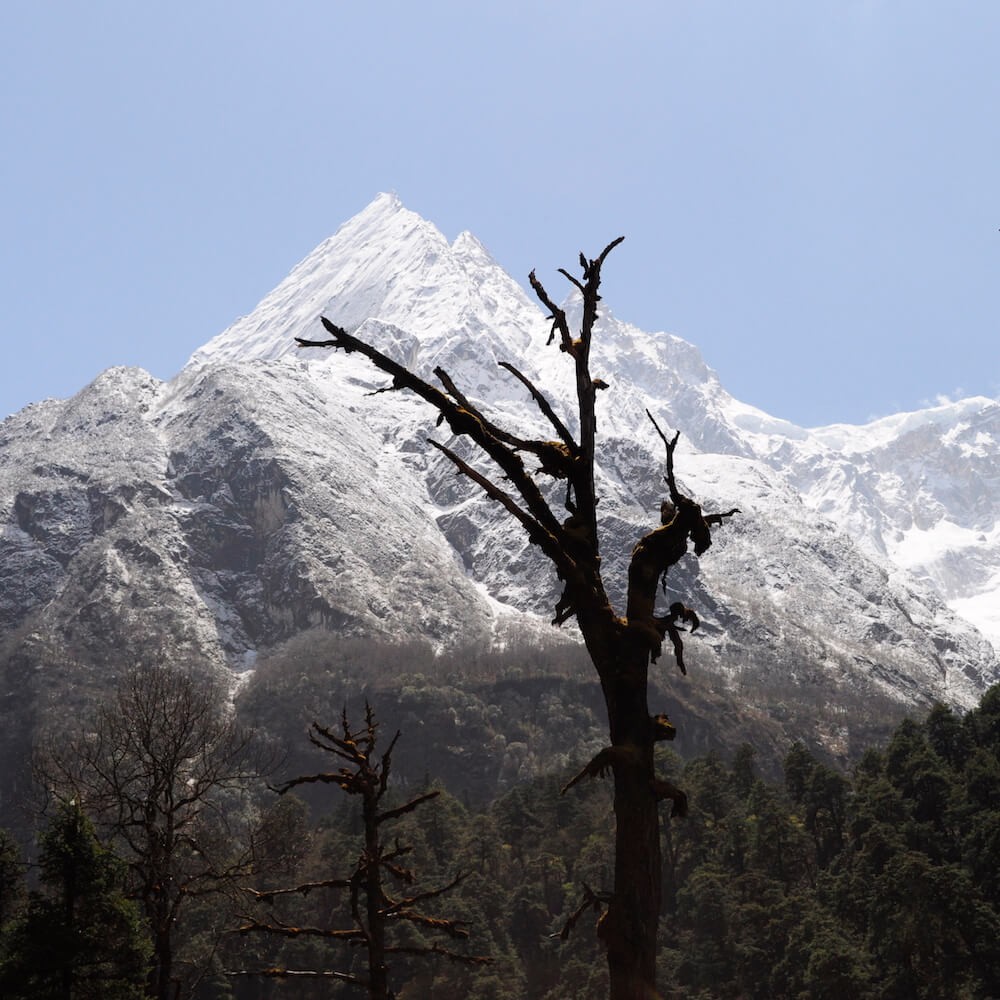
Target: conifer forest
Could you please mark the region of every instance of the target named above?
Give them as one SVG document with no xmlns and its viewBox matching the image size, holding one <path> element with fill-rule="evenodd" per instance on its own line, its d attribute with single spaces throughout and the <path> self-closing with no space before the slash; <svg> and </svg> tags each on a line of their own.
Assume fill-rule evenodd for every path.
<svg viewBox="0 0 1000 1000">
<path fill-rule="evenodd" d="M 613 823 L 608 780 L 573 781 L 572 757 L 601 742 L 599 710 L 581 667 L 554 653 L 547 669 L 529 657 L 445 663 L 448 684 L 428 682 L 428 651 L 313 638 L 262 664 L 229 709 L 224 690 L 177 668 L 123 669 L 114 688 L 95 694 L 79 720 L 47 738 L 32 760 L 32 813 L 10 814 L 0 845 L 1 994 L 6 997 L 349 998 L 371 996 L 487 1000 L 554 1000 L 608 996 L 608 972 L 598 931 L 611 881 Z M 964 716 L 938 704 L 918 717 L 899 719 L 846 763 L 798 742 L 763 753 L 747 742 L 683 759 L 668 747 L 657 750 L 658 768 L 688 794 L 688 814 L 661 825 L 663 891 L 657 945 L 657 982 L 664 998 L 987 998 L 1000 989 L 1000 687 Z M 377 923 L 384 976 L 373 986 L 369 962 Z M 365 862 L 382 862 L 378 887 Z M 375 891 L 382 920 L 368 909 Z"/>
</svg>

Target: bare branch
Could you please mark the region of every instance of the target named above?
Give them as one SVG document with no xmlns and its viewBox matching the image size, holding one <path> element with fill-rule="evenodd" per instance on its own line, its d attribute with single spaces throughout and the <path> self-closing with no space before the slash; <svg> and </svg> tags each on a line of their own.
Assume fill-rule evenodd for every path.
<svg viewBox="0 0 1000 1000">
<path fill-rule="evenodd" d="M 257 901 L 266 904 L 271 903 L 275 897 L 294 894 L 307 895 L 311 892 L 320 889 L 335 888 L 339 889 L 350 888 L 351 879 L 328 879 L 304 883 L 293 887 L 267 890 L 258 890 L 248 887 L 243 887 L 243 891 Z"/>
<path fill-rule="evenodd" d="M 607 245 L 596 260 L 590 260 L 583 269 L 585 284 L 583 291 L 583 315 L 581 325 L 580 340 L 582 349 L 577 356 L 579 381 L 579 365 L 588 363 L 593 326 L 597 318 L 597 303 L 601 300 L 598 292 L 601 280 L 601 271 L 605 260 L 611 251 L 624 240 L 624 236 L 617 238 Z"/>
<path fill-rule="evenodd" d="M 330 979 L 367 987 L 369 982 L 365 979 L 351 974 L 334 971 L 291 970 L 280 967 L 271 967 L 258 970 L 238 970 L 227 972 L 226 975 L 231 977 L 244 976 L 254 976 L 266 978 L 289 979 Z"/>
<path fill-rule="evenodd" d="M 312 783 L 324 783 L 335 784 L 344 789 L 345 782 L 349 782 L 352 776 L 346 769 L 336 772 L 328 772 L 296 777 L 278 785 L 268 783 L 267 788 L 282 796 L 297 785 Z"/>
<path fill-rule="evenodd" d="M 611 902 L 612 896 L 607 893 L 595 893 L 586 883 L 582 883 L 583 897 L 581 904 L 567 919 L 559 932 L 550 936 L 559 938 L 564 941 L 568 939 L 577 922 L 588 909 L 600 914 L 604 906 Z"/>
<path fill-rule="evenodd" d="M 522 509 L 513 498 L 498 487 L 490 480 L 467 463 L 448 447 L 432 439 L 428 439 L 428 443 L 439 450 L 449 458 L 462 474 L 476 482 L 490 498 L 499 503 L 513 515 L 523 526 L 530 541 L 540 546 L 543 550 L 556 565 L 565 564 L 568 558 L 550 528 L 545 527 L 528 512 Z"/>
<path fill-rule="evenodd" d="M 540 407 L 566 436 L 562 443 L 521 438 L 501 428 L 489 419 L 457 389 L 450 377 L 441 367 L 435 368 L 434 372 L 445 387 L 448 393 L 457 403 L 480 421 L 489 435 L 514 451 L 524 451 L 535 455 L 539 459 L 542 471 L 556 478 L 566 479 L 570 473 L 571 458 L 577 447 L 544 398 L 525 376 L 505 362 L 500 362 L 500 366 L 506 368 L 516 375 L 535 397 Z"/>
<path fill-rule="evenodd" d="M 333 929 L 317 927 L 308 925 L 300 926 L 288 925 L 278 922 L 268 923 L 256 921 L 249 921 L 237 928 L 236 932 L 242 935 L 257 932 L 261 932 L 287 938 L 309 937 L 322 939 L 351 941 L 364 939 L 364 935 L 362 931 L 356 928 Z"/>
<path fill-rule="evenodd" d="M 624 241 L 625 237 L 624 236 L 620 236 L 609 243 L 603 250 L 595 262 L 591 263 L 591 271 L 595 263 L 599 270 L 603 265 L 607 257 L 611 251 Z"/>
<path fill-rule="evenodd" d="M 515 450 L 531 450 L 536 442 L 520 438 L 501 428 L 484 415 L 481 410 L 466 397 L 455 385 L 453 381 L 446 371 L 439 366 L 434 369 L 435 376 L 441 381 L 447 392 L 461 408 L 476 418 L 493 438 Z"/>
<path fill-rule="evenodd" d="M 688 804 L 687 795 L 680 789 L 670 782 L 663 779 L 655 778 L 650 785 L 658 802 L 668 799 L 673 803 L 672 815 L 681 818 L 686 817 L 688 810 Z"/>
<path fill-rule="evenodd" d="M 394 910 L 385 914 L 386 920 L 401 920 L 431 930 L 445 934 L 457 940 L 467 940 L 470 932 L 457 921 L 445 918 L 440 918 L 409 910 Z"/>
<path fill-rule="evenodd" d="M 470 873 L 466 872 L 457 874 L 449 883 L 436 889 L 424 891 L 402 899 L 386 910 L 386 914 L 390 914 L 398 912 L 406 919 L 412 919 L 411 915 L 403 912 L 416 905 L 449 893 L 468 878 Z"/>
<path fill-rule="evenodd" d="M 548 400 L 540 390 L 521 372 L 509 362 L 501 361 L 498 365 L 513 374 L 527 389 L 543 414 L 550 422 L 571 453 L 575 455 L 579 452 L 579 447 L 566 427 L 553 410 Z"/>
<path fill-rule="evenodd" d="M 675 448 L 681 432 L 677 431 L 672 439 L 668 441 L 665 435 L 648 409 L 646 414 L 663 442 L 666 450 L 666 473 L 664 477 L 671 498 L 676 505 L 679 501 L 680 495 L 675 482 L 673 467 L 673 457 Z"/>
<path fill-rule="evenodd" d="M 573 339 L 570 334 L 568 323 L 565 312 L 557 306 L 549 297 L 541 283 L 537 278 L 534 269 L 529 273 L 529 281 L 537 297 L 549 311 L 552 327 L 547 344 L 551 344 L 557 332 L 560 336 L 560 349 L 572 354 L 573 350 Z"/>
<path fill-rule="evenodd" d="M 683 643 L 678 629 L 668 621 L 660 619 L 656 619 L 657 623 L 663 622 L 666 634 L 669 634 L 673 648 L 676 665 L 682 675 L 686 675 L 687 671 L 683 656 Z M 659 658 L 659 649 L 653 649 L 651 652 L 651 659 L 654 663 Z"/>
<path fill-rule="evenodd" d="M 337 339 L 329 339 L 321 341 L 295 337 L 296 344 L 300 347 L 310 348 L 315 347 L 319 347 L 324 348 L 329 347 L 334 348 L 340 346 Z"/>
<path fill-rule="evenodd" d="M 459 405 L 480 419 L 484 419 L 483 415 L 455 385 L 450 376 L 442 367 L 438 366 L 433 371 L 434 375 L 439 379 L 447 392 Z"/>
<path fill-rule="evenodd" d="M 603 749 L 576 775 L 560 790 L 563 795 L 586 777 L 597 778 L 603 778 L 618 764 L 638 763 L 636 748 L 627 746 L 611 746 Z"/>
<path fill-rule="evenodd" d="M 738 508 L 731 508 L 729 511 L 705 515 L 705 520 L 708 525 L 719 525 L 723 524 L 725 520 L 742 511 Z"/>
<path fill-rule="evenodd" d="M 557 272 L 562 275 L 578 289 L 582 295 L 585 293 L 585 288 L 583 284 L 566 270 L 560 267 Z M 583 256 L 581 252 L 581 260 Z"/>
<path fill-rule="evenodd" d="M 379 824 L 395 819 L 412 811 L 422 804 L 439 796 L 440 790 L 435 790 L 417 797 L 403 805 L 378 814 L 376 818 L 376 823 Z"/>
<path fill-rule="evenodd" d="M 351 335 L 322 316 L 320 321 L 332 335 L 331 341 L 306 342 L 305 346 L 336 346 L 348 352 L 356 351 L 364 355 L 378 368 L 390 375 L 400 388 L 410 389 L 437 409 L 456 435 L 469 437 L 496 463 L 518 491 L 533 518 L 555 537 L 558 537 L 559 524 L 535 482 L 525 469 L 517 451 L 531 448 L 533 444 L 507 435 L 477 412 L 460 405 L 446 395 L 370 345 Z"/>
<path fill-rule="evenodd" d="M 391 741 L 389 746 L 382 756 L 379 768 L 379 782 L 380 794 L 386 791 L 388 779 L 391 771 L 391 758 L 392 752 L 402 733 L 398 729 Z M 372 741 L 374 745 L 374 723 L 372 722 L 370 728 L 372 735 Z"/>
<path fill-rule="evenodd" d="M 429 956 L 434 955 L 446 958 L 453 962 L 472 965 L 485 965 L 492 964 L 493 960 L 491 956 L 483 956 L 469 955 L 452 951 L 438 944 L 434 944 L 427 946 L 389 946 L 385 949 L 387 953 L 417 956 Z"/>
</svg>

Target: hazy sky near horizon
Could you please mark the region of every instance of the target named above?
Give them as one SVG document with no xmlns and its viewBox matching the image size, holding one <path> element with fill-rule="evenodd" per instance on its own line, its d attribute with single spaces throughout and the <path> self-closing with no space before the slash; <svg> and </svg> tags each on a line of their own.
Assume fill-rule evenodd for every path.
<svg viewBox="0 0 1000 1000">
<path fill-rule="evenodd" d="M 735 397 L 804 426 L 864 420 L 964 395 L 1000 395 L 1000 2 L 853 0 L 593 2 L 453 2 L 349 4 L 335 0 L 154 3 L 12 0 L 0 6 L 0 78 L 3 358 L 0 362 L 0 418 L 46 396 L 69 397 L 112 364 L 139 365 L 162 379 L 176 374 L 193 350 L 253 308 L 306 254 L 382 191 L 391 191 L 450 237 L 470 229 L 519 282 L 535 266 L 551 292 L 560 285 L 555 270 L 625 234 L 605 270 L 605 300 L 618 316 L 650 331 L 666 330 L 694 343 Z"/>
</svg>

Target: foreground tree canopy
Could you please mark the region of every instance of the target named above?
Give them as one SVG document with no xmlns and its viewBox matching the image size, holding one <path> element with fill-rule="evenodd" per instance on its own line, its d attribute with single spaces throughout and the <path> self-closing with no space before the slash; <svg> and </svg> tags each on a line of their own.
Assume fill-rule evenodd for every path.
<svg viewBox="0 0 1000 1000">
<path fill-rule="evenodd" d="M 573 366 L 579 433 L 575 437 L 539 388 L 510 363 L 500 365 L 523 385 L 557 436 L 552 441 L 521 437 L 498 426 L 466 396 L 442 367 L 434 370 L 440 389 L 323 317 L 328 340 L 297 339 L 301 347 L 331 347 L 359 353 L 392 379 L 388 391 L 412 391 L 431 405 L 457 438 L 469 439 L 499 470 L 487 475 L 460 456 L 452 445 L 429 441 L 521 525 L 530 541 L 548 557 L 565 587 L 553 614 L 555 625 L 575 617 L 600 680 L 608 712 L 610 745 L 585 766 L 579 777 L 614 774 L 616 840 L 614 888 L 593 899 L 606 907 L 598 929 L 607 954 L 613 1000 L 651 997 L 655 991 L 656 939 L 661 897 L 659 802 L 669 800 L 679 815 L 687 808 L 684 793 L 654 771 L 655 743 L 674 737 L 674 729 L 663 713 L 651 714 L 647 697 L 648 669 L 669 636 L 678 667 L 684 671 L 682 628 L 697 628 L 698 616 L 679 599 L 657 614 L 658 589 L 668 570 L 684 556 L 690 542 L 698 556 L 711 546 L 711 527 L 737 511 L 706 515 L 695 501 L 678 491 L 672 462 L 678 435 L 668 440 L 657 427 L 666 449 L 666 488 L 660 522 L 635 544 L 628 573 L 627 605 L 622 616 L 611 606 L 602 577 L 595 469 L 597 394 L 609 385 L 591 374 L 590 361 L 603 264 L 622 238 L 618 238 L 592 260 L 580 253 L 581 278 L 560 270 L 583 298 L 581 329 L 571 332 L 565 311 L 555 304 L 533 271 L 529 277 L 533 291 L 551 315 L 550 346 L 554 340 Z M 542 478 L 564 482 L 563 515 L 552 510 Z"/>
<path fill-rule="evenodd" d="M 76 802 L 60 806 L 42 837 L 39 862 L 42 890 L 32 893 L 24 911 L 6 927 L 3 953 L 0 957 L 0 995 L 15 1000 L 36 1000 L 47 997 L 86 1000 L 139 1000 L 144 997 L 151 947 L 143 929 L 140 908 L 125 896 L 125 865 L 98 842 L 93 827 Z"/>
</svg>

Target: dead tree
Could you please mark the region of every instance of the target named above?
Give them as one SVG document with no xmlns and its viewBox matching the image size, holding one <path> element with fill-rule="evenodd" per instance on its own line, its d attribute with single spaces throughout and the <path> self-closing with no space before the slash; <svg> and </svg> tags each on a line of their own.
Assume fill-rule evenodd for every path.
<svg viewBox="0 0 1000 1000">
<path fill-rule="evenodd" d="M 418 946 L 395 944 L 388 939 L 391 926 L 408 923 L 455 940 L 466 940 L 470 934 L 460 921 L 428 915 L 419 907 L 454 890 L 466 877 L 461 874 L 436 889 L 415 890 L 416 874 L 400 862 L 413 849 L 396 841 L 390 848 L 385 841 L 382 826 L 405 815 L 438 796 L 439 791 L 429 791 L 393 808 L 381 808 L 391 772 L 391 755 L 400 736 L 398 731 L 381 757 L 376 757 L 377 725 L 371 705 L 366 705 L 365 726 L 357 731 L 351 729 L 345 709 L 341 722 L 341 736 L 314 721 L 309 732 L 310 743 L 346 763 L 337 770 L 297 777 L 274 788 L 280 795 L 306 783 L 334 784 L 348 794 L 360 796 L 365 843 L 353 871 L 346 877 L 306 882 L 292 887 L 266 890 L 247 889 L 247 893 L 266 915 L 249 917 L 239 929 L 242 934 L 257 932 L 288 938 L 306 937 L 363 946 L 368 956 L 367 977 L 336 970 L 291 970 L 281 967 L 240 971 L 233 975 L 253 975 L 282 979 L 322 978 L 351 983 L 366 989 L 371 1000 L 390 1000 L 387 959 L 389 955 L 442 956 L 461 963 L 486 964 L 490 958 L 465 954 L 440 944 Z M 330 889 L 348 892 L 352 926 L 339 928 L 293 925 L 280 918 L 271 905 L 276 899 Z M 385 876 L 405 889 L 402 895 L 390 895 Z"/>
<path fill-rule="evenodd" d="M 583 308 L 579 331 L 573 336 L 565 312 L 555 304 L 532 271 L 529 283 L 550 314 L 549 345 L 555 340 L 574 366 L 579 432 L 575 438 L 541 390 L 511 364 L 500 365 L 523 385 L 554 431 L 555 440 L 525 439 L 499 427 L 461 392 L 443 368 L 433 370 L 441 388 L 429 383 L 358 338 L 322 317 L 328 340 L 297 340 L 301 347 L 331 347 L 361 354 L 392 380 L 385 390 L 411 390 L 431 405 L 456 437 L 469 439 L 499 470 L 487 476 L 461 457 L 453 447 L 433 440 L 429 442 L 520 524 L 530 540 L 549 558 L 564 586 L 552 623 L 557 625 L 575 617 L 600 680 L 608 711 L 610 743 L 577 777 L 613 773 L 616 822 L 615 884 L 598 929 L 608 957 L 612 1000 L 647 1000 L 655 995 L 655 946 L 660 907 L 661 878 L 659 804 L 669 799 L 675 814 L 684 814 L 685 794 L 654 774 L 655 743 L 673 737 L 675 731 L 664 714 L 651 715 L 647 702 L 648 669 L 669 637 L 677 665 L 684 673 L 682 631 L 699 623 L 696 614 L 676 599 L 659 615 L 656 610 L 659 583 L 692 545 L 699 556 L 711 545 L 711 527 L 737 511 L 706 515 L 695 501 L 679 492 L 674 476 L 673 460 L 678 434 L 668 441 L 653 421 L 665 445 L 667 498 L 661 511 L 661 524 L 644 535 L 634 547 L 628 573 L 627 604 L 623 617 L 611 605 L 602 578 L 595 481 L 596 396 L 608 383 L 592 375 L 590 365 L 592 335 L 597 318 L 602 265 L 620 237 L 592 261 L 580 254 L 581 278 L 560 270 L 582 296 Z M 541 486 L 543 475 L 565 483 L 564 516 L 555 514 Z"/>
</svg>

